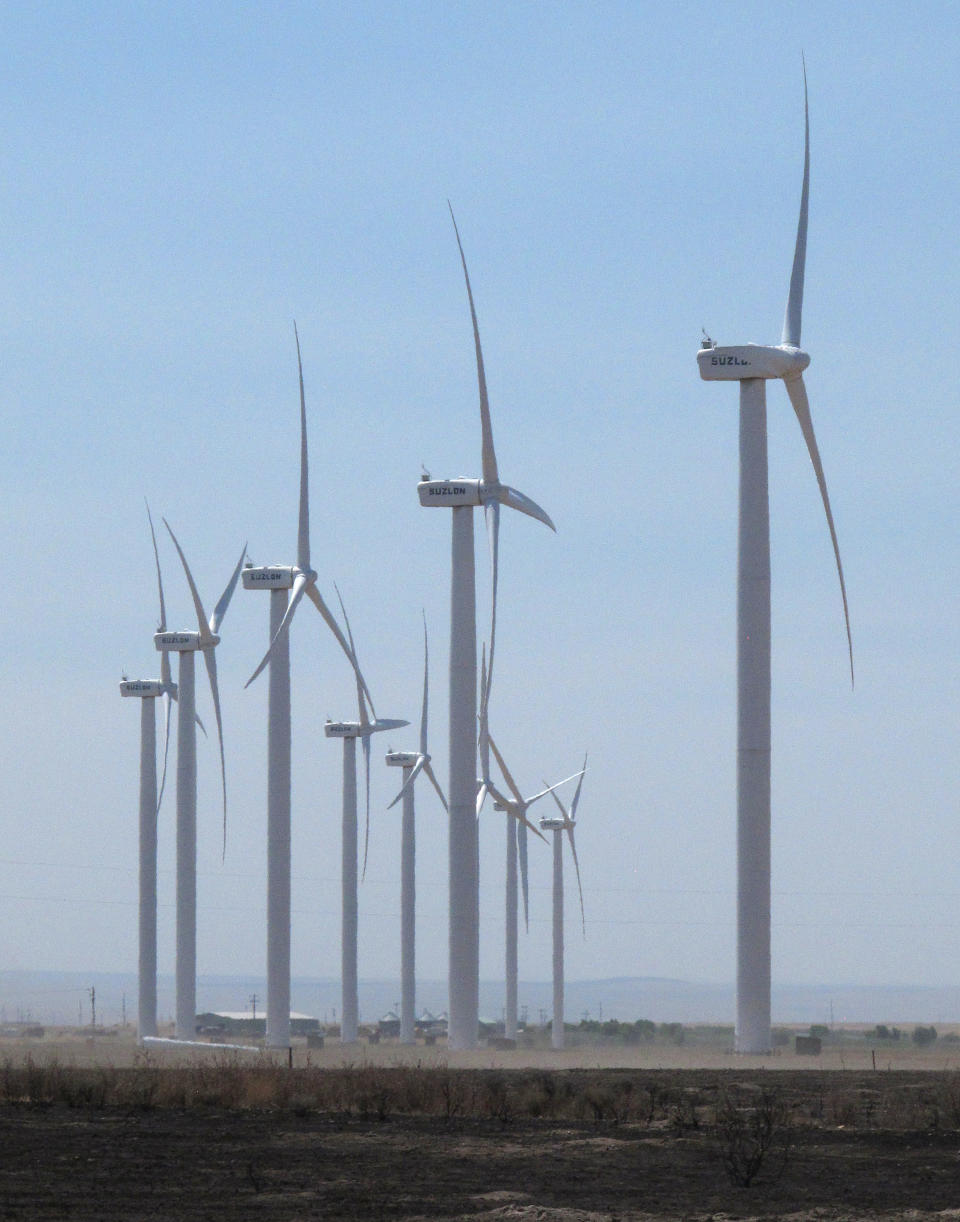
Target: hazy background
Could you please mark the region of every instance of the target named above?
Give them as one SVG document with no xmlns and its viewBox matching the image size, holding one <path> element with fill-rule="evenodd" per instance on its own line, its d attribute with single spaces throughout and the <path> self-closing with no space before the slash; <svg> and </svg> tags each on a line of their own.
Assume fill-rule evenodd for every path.
<svg viewBox="0 0 960 1222">
<path fill-rule="evenodd" d="M 783 387 L 769 386 L 774 648 L 773 965 L 775 982 L 950 985 L 958 979 L 958 475 L 957 14 L 950 4 L 768 4 L 484 3 L 6 4 L 0 10 L 2 435 L 0 653 L 0 968 L 124 972 L 136 967 L 138 702 L 118 698 L 119 676 L 156 677 L 156 593 L 143 497 L 177 529 L 209 611 L 247 538 L 255 563 L 295 560 L 299 425 L 292 319 L 300 326 L 309 417 L 313 559 L 325 597 L 340 583 L 380 715 L 419 719 L 422 606 L 433 646 L 431 747 L 445 779 L 450 515 L 420 510 L 415 489 L 422 461 L 436 477 L 479 473 L 479 414 L 469 314 L 446 199 L 455 205 L 477 299 L 501 475 L 551 512 L 559 534 L 515 513 L 502 515 L 500 620 L 491 728 L 525 792 L 573 771 L 590 748 L 578 833 L 587 918 L 585 941 L 568 887 L 568 977 L 659 976 L 730 984 L 735 934 L 734 655 L 737 387 L 701 383 L 694 360 L 702 325 L 720 342 L 778 342 L 794 244 L 802 168 L 802 47 L 810 83 L 811 203 L 803 339 L 813 358 L 807 382 L 845 565 L 858 679 L 851 694 L 838 581 L 816 482 Z M 199 743 L 199 972 L 259 977 L 265 963 L 265 678 L 242 690 L 267 642 L 268 598 L 238 589 L 218 648 L 230 801 L 227 859 L 222 863 L 216 743 Z M 323 719 L 354 716 L 352 676 L 320 617 L 304 603 L 294 624 L 294 974 L 318 978 L 339 973 L 340 744 L 323 739 Z M 383 751 L 415 745 L 414 728 L 375 741 L 370 862 L 361 894 L 361 978 L 399 974 L 399 815 Z M 447 844 L 442 809 L 425 786 L 418 788 L 418 957 L 425 979 L 446 975 Z M 482 818 L 482 977 L 503 973 L 502 818 L 488 807 Z M 550 976 L 550 852 L 532 844 L 530 933 L 521 940 L 521 976 Z M 173 789 L 160 815 L 160 966 L 173 970 Z M 161 542 L 171 627 L 196 627 L 186 587 L 168 539 Z M 478 587 L 486 604 L 486 543 L 477 517 Z M 197 708 L 213 723 L 202 667 Z"/>
</svg>

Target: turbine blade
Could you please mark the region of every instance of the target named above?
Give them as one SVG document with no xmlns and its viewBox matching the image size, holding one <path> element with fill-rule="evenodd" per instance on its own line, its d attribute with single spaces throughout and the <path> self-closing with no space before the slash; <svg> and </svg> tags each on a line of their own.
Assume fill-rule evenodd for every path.
<svg viewBox="0 0 960 1222">
<path fill-rule="evenodd" d="M 477 795 L 475 808 L 476 816 L 479 819 L 483 804 L 488 793 L 492 791 L 492 787 L 488 781 L 482 780 Z"/>
<path fill-rule="evenodd" d="M 163 651 L 160 656 L 161 658 L 160 666 L 161 682 L 167 694 L 172 695 L 176 700 L 176 693 L 175 686 L 172 682 L 171 670 L 168 651 Z"/>
<path fill-rule="evenodd" d="M 544 781 L 545 788 L 528 798 L 524 799 L 525 803 L 529 806 L 547 794 L 552 792 L 567 782 L 582 776 L 582 771 L 571 775 L 556 783 L 549 785 Z"/>
<path fill-rule="evenodd" d="M 399 792 L 386 808 L 389 810 L 399 802 L 406 791 L 415 782 L 416 778 L 427 762 L 424 756 L 420 755 L 410 771 L 409 775 L 404 781 Z"/>
<path fill-rule="evenodd" d="M 300 404 L 301 443 L 300 462 L 300 492 L 297 561 L 298 567 L 305 571 L 310 571 L 309 511 L 308 502 L 308 463 L 305 400 L 301 354 L 296 322 L 294 324 L 298 364 Z"/>
<path fill-rule="evenodd" d="M 496 458 L 494 448 L 485 373 L 477 319 L 469 276 L 461 240 L 452 207 L 448 199 L 448 206 L 454 227 L 464 273 L 471 315 L 475 344 L 480 401 L 482 440 L 482 474 L 485 482 L 494 484 L 499 482 Z"/>
<path fill-rule="evenodd" d="M 555 802 L 558 807 L 565 822 L 570 821 L 570 813 L 554 790 L 549 790 Z"/>
<path fill-rule="evenodd" d="M 491 736 L 488 735 L 489 743 L 505 780 L 513 795 L 514 799 L 517 803 L 524 804 L 524 799 L 517 786 L 500 752 Z"/>
<path fill-rule="evenodd" d="M 296 575 L 292 589 L 292 594 L 280 624 L 264 656 L 255 670 L 245 684 L 245 688 L 250 686 L 269 663 L 279 643 L 288 632 L 292 618 L 297 606 L 307 589 L 309 580 L 305 574 L 301 572 Z"/>
<path fill-rule="evenodd" d="M 486 701 L 488 702 L 492 681 L 495 641 L 498 582 L 498 567 L 499 519 L 500 505 L 498 499 L 493 498 L 485 500 L 484 509 L 490 553 L 491 575 L 491 598 L 490 647 L 486 683 Z"/>
<path fill-rule="evenodd" d="M 499 499 L 509 507 L 521 512 L 542 522 L 556 533 L 556 528 L 552 520 L 546 512 L 531 499 L 512 487 L 502 485 L 500 490 Z"/>
<path fill-rule="evenodd" d="M 518 821 L 518 825 L 532 832 L 546 843 L 546 838 L 538 828 L 526 818 L 524 805 L 522 798 L 519 803 L 505 797 L 492 781 L 488 781 L 486 785 L 487 790 L 496 802 L 504 806 L 506 813 Z M 526 832 L 521 833 L 525 836 Z"/>
<path fill-rule="evenodd" d="M 361 883 L 365 880 L 368 856 L 370 824 L 370 768 L 371 748 L 370 735 L 362 735 L 361 741 L 364 758 L 366 807 L 363 863 L 361 875 Z"/>
<path fill-rule="evenodd" d="M 169 694 L 172 700 L 178 703 L 178 691 L 177 686 L 171 683 L 169 689 Z M 206 738 L 208 736 L 203 722 L 199 715 L 195 714 L 195 723 Z"/>
<path fill-rule="evenodd" d="M 206 615 L 184 553 L 173 531 L 165 517 L 163 520 L 174 543 L 182 563 L 193 600 L 198 621 L 201 644 L 210 639 L 210 629 L 208 625 Z"/>
<path fill-rule="evenodd" d="M 166 617 L 164 596 L 156 536 L 149 506 L 145 499 L 155 559 L 159 594 L 160 616 L 159 631 L 166 631 Z M 166 659 L 167 655 L 163 653 L 161 658 Z M 167 664 L 169 670 L 169 662 Z"/>
<path fill-rule="evenodd" d="M 791 280 L 782 333 L 782 342 L 799 348 L 801 333 L 801 320 L 807 234 L 809 181 L 809 128 L 806 74 L 804 63 L 803 73 L 804 87 L 805 142 L 803 178 L 800 211 Z"/>
<path fill-rule="evenodd" d="M 574 836 L 574 829 L 572 824 L 568 824 L 566 828 L 568 835 L 576 873 L 580 906 L 581 910 L 581 919 L 584 938 L 586 938 L 585 917 L 580 871 Z"/>
<path fill-rule="evenodd" d="M 433 770 L 432 766 L 429 761 L 424 766 L 424 771 L 433 785 L 438 795 L 445 810 L 449 813 L 449 808 L 447 800 Z"/>
<path fill-rule="evenodd" d="M 425 612 L 423 612 L 424 644 L 424 677 L 420 733 L 420 743 L 419 748 L 421 755 L 425 756 L 427 752 L 428 699 L 428 652 L 427 629 L 425 617 Z"/>
<path fill-rule="evenodd" d="M 560 810 L 569 839 L 577 877 L 583 933 L 586 938 L 583 897 L 579 865 L 574 836 L 574 825 L 573 818 L 579 798 L 582 781 L 583 772 L 580 773 L 581 779 L 578 785 L 570 812 L 566 809 L 556 793 L 551 794 Z M 586 757 L 585 755 L 584 772 L 586 767 Z"/>
<path fill-rule="evenodd" d="M 836 562 L 840 584 L 847 634 L 851 682 L 854 686 L 854 669 L 852 649 L 852 640 L 847 597 L 837 538 L 824 475 L 813 427 L 806 390 L 802 377 L 797 377 L 786 382 L 786 388 L 800 425 L 815 472 L 825 510 Z"/>
<path fill-rule="evenodd" d="M 222 858 L 225 861 L 227 805 L 224 745 L 223 741 L 222 722 L 220 702 L 217 679 L 217 668 L 215 654 L 215 647 L 210 646 L 202 650 L 207 671 L 213 700 L 218 735 L 221 770 L 223 801 L 223 831 Z"/>
<path fill-rule="evenodd" d="M 230 579 L 215 607 L 210 620 L 210 631 L 215 634 L 218 632 L 235 589 L 246 554 L 247 545 L 245 540 L 239 559 Z"/>
<path fill-rule="evenodd" d="M 571 806 L 570 817 L 571 819 L 575 817 L 580 797 L 584 775 L 587 768 L 587 760 L 588 756 L 585 751 L 584 763 L 580 775 L 580 779 L 577 786 Z"/>
<path fill-rule="evenodd" d="M 361 727 L 367 728 L 370 724 L 365 701 L 362 680 L 357 661 L 354 641 L 349 620 L 342 597 L 338 587 L 335 582 L 335 589 L 347 629 L 350 651 L 354 664 L 357 689 L 359 720 Z"/>
<path fill-rule="evenodd" d="M 165 727 L 164 738 L 164 747 L 161 777 L 156 806 L 156 811 L 159 815 L 164 791 L 167 769 L 170 734 L 171 709 L 172 703 L 171 692 L 164 692 Z"/>
<path fill-rule="evenodd" d="M 315 584 L 310 583 L 305 590 L 306 596 L 313 602 L 336 638 L 348 660 L 351 664 L 361 684 L 374 717 L 376 717 L 375 709 L 369 689 L 360 671 L 355 657 L 342 633 L 339 625 L 327 607 Z"/>
<path fill-rule="evenodd" d="M 517 833 L 518 858 L 521 881 L 521 887 L 524 915 L 525 930 L 529 934 L 529 874 L 527 829 L 522 824 L 518 824 Z"/>
<path fill-rule="evenodd" d="M 486 655 L 486 645 L 484 641 L 482 648 L 479 721 L 480 725 L 478 743 L 483 780 L 489 779 L 489 738 L 488 713 L 486 700 L 487 682 Z"/>
</svg>

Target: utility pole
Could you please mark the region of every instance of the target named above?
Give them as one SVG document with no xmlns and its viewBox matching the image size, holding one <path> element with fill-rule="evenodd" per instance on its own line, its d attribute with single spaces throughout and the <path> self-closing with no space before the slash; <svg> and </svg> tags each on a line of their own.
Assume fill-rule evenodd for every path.
<svg viewBox="0 0 960 1222">
<path fill-rule="evenodd" d="M 255 1022 L 256 1019 L 256 1008 L 258 997 L 256 993 L 253 993 L 249 999 L 252 1009 L 252 1017 Z"/>
<path fill-rule="evenodd" d="M 91 1025 L 94 1029 L 96 1026 L 96 1017 L 95 994 L 95 987 L 91 986 L 89 991 L 91 1007 Z"/>
<path fill-rule="evenodd" d="M 122 993 L 122 1025 L 125 1029 L 127 1024 L 126 1007 L 126 1000 L 125 993 Z"/>
</svg>

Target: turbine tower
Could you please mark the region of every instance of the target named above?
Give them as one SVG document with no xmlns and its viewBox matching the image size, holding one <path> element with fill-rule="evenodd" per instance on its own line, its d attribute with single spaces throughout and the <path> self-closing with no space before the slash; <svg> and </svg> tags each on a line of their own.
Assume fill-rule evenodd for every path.
<svg viewBox="0 0 960 1222">
<path fill-rule="evenodd" d="M 167 747 L 169 740 L 169 707 L 171 696 L 175 698 L 177 690 L 171 681 L 168 654 L 161 654 L 161 680 L 129 680 L 125 675 L 120 684 L 120 697 L 141 698 L 140 786 L 139 791 L 139 832 L 138 991 L 138 1039 L 157 1035 L 157 821 L 166 773 Z M 165 697 L 167 712 L 163 772 L 158 792 L 156 758 L 156 698 Z M 146 505 L 156 561 L 160 608 L 159 632 L 165 630 L 165 608 L 156 541 L 150 510 Z"/>
<path fill-rule="evenodd" d="M 246 550 L 245 543 L 235 569 L 208 622 L 185 556 L 169 524 L 164 520 L 181 560 L 193 600 L 198 620 L 199 631 L 159 631 L 154 635 L 155 648 L 162 653 L 177 652 L 179 656 L 177 749 L 176 922 L 176 1039 L 192 1040 L 195 1034 L 196 1004 L 196 807 L 195 652 L 202 651 L 211 688 L 219 741 L 223 806 L 223 834 L 225 851 L 227 806 L 222 724 L 214 650 L 220 639 L 218 632 L 238 579 Z"/>
<path fill-rule="evenodd" d="M 426 622 L 424 617 L 424 677 L 419 748 L 418 752 L 387 752 L 386 765 L 403 768 L 403 781 L 400 791 L 387 808 L 390 809 L 402 800 L 401 835 L 401 975 L 400 1040 L 401 1044 L 413 1044 L 415 1040 L 415 829 L 414 783 L 421 770 L 429 777 L 446 811 L 448 804 L 433 770 L 427 744 L 428 697 L 428 650 Z"/>
<path fill-rule="evenodd" d="M 356 758 L 356 740 L 360 739 L 363 745 L 366 786 L 366 830 L 363 867 L 365 873 L 369 835 L 370 740 L 372 733 L 403 727 L 409 724 L 406 720 L 368 718 L 366 687 L 357 665 L 351 629 L 341 598 L 340 603 L 348 633 L 350 654 L 355 666 L 359 717 L 357 721 L 327 721 L 324 728 L 326 737 L 343 739 L 342 831 L 341 860 L 342 884 L 341 973 L 341 1044 L 357 1042 L 359 1021 L 358 972 L 358 836 Z"/>
<path fill-rule="evenodd" d="M 449 1048 L 456 1050 L 476 1047 L 479 1021 L 479 878 L 476 775 L 477 743 L 476 606 L 473 507 L 484 505 L 491 553 L 492 579 L 491 642 L 490 668 L 492 672 L 496 609 L 499 513 L 501 503 L 535 518 L 556 530 L 546 512 L 523 494 L 499 481 L 479 331 L 463 247 L 451 210 L 470 306 L 478 376 L 482 440 L 480 479 L 463 477 L 447 480 L 423 480 L 417 485 L 421 506 L 452 508 L 451 636 L 450 655 L 449 736 Z"/>
<path fill-rule="evenodd" d="M 269 664 L 267 812 L 267 960 L 266 1045 L 279 1048 L 290 1047 L 291 832 L 291 718 L 289 626 L 297 604 L 305 593 L 318 609 L 352 663 L 352 656 L 338 625 L 316 587 L 317 575 L 310 566 L 307 436 L 303 375 L 298 333 L 294 323 L 299 379 L 300 405 L 300 479 L 297 565 L 246 566 L 241 573 L 244 589 L 270 591 L 270 648 L 245 686 L 249 686 Z"/>
<path fill-rule="evenodd" d="M 579 867 L 574 837 L 575 817 L 581 791 L 583 772 L 586 768 L 586 755 L 584 765 L 569 812 L 554 792 L 553 797 L 560 810 L 560 817 L 545 817 L 540 820 L 541 829 L 553 831 L 553 920 L 552 939 L 553 961 L 553 1013 L 551 1042 L 553 1050 L 562 1050 L 565 1045 L 564 1018 L 564 935 L 563 858 L 562 843 L 564 830 L 568 833 L 577 876 L 582 922 L 585 936 L 585 921 Z"/>
<path fill-rule="evenodd" d="M 806 78 L 804 70 L 805 132 L 804 166 L 799 222 L 781 343 L 775 346 L 745 345 L 721 348 L 706 337 L 697 357 L 700 375 L 705 380 L 734 380 L 740 383 L 740 445 L 737 631 L 738 712 L 737 799 L 738 818 L 737 987 L 736 1052 L 761 1053 L 770 1050 L 770 702 L 770 573 L 766 401 L 765 380 L 782 378 L 798 420 L 818 482 L 839 575 L 848 646 L 851 684 L 853 680 L 852 642 L 845 586 L 834 522 L 802 375 L 811 358 L 800 346 L 808 209 L 809 171 L 809 131 Z"/>
</svg>

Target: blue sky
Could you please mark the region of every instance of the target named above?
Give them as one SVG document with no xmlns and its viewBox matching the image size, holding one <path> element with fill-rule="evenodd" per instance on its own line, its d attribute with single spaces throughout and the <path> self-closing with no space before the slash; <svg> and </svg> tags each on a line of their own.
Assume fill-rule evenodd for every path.
<svg viewBox="0 0 960 1222">
<path fill-rule="evenodd" d="M 517 514 L 504 520 L 493 732 L 525 791 L 572 771 L 590 749 L 579 833 L 589 937 L 568 936 L 568 974 L 730 979 L 734 944 L 734 635 L 737 389 L 700 382 L 694 360 L 702 325 L 720 342 L 777 342 L 790 272 L 802 169 L 802 47 L 810 85 L 811 203 L 803 339 L 812 357 L 807 383 L 846 570 L 858 680 L 850 693 L 838 583 L 815 480 L 783 387 L 769 386 L 774 645 L 774 979 L 793 982 L 953 983 L 960 951 L 955 851 L 958 780 L 957 308 L 957 20 L 951 6 L 800 4 L 439 4 L 55 4 L 1 8 L 0 284 L 5 438 L 0 527 L 5 563 L 0 751 L 2 967 L 128 969 L 136 964 L 137 708 L 117 695 L 119 674 L 154 675 L 155 594 L 143 496 L 175 525 L 206 600 L 216 600 L 245 537 L 255 562 L 293 562 L 296 538 L 297 396 L 292 320 L 300 327 L 309 417 L 314 563 L 325 595 L 340 584 L 379 712 L 418 720 L 421 606 L 433 645 L 431 748 L 445 774 L 449 518 L 421 511 L 414 488 L 423 462 L 435 476 L 479 473 L 479 421 L 469 316 L 446 199 L 456 210 L 476 296 L 501 474 L 549 510 L 558 535 Z M 265 685 L 242 690 L 266 643 L 267 601 L 238 591 L 219 648 L 230 798 L 230 843 L 221 865 L 216 754 L 200 748 L 200 972 L 258 972 L 264 963 Z M 330 976 L 338 971 L 340 748 L 322 737 L 322 720 L 353 715 L 350 675 L 321 620 L 305 607 L 294 624 L 294 972 Z M 371 859 L 361 897 L 361 977 L 398 972 L 398 822 L 380 750 L 375 756 Z M 446 839 L 441 811 L 420 791 L 418 952 L 424 976 L 446 972 Z M 482 828 L 482 974 L 502 972 L 502 824 L 488 810 Z M 531 932 L 521 943 L 521 976 L 549 976 L 549 853 L 533 854 Z M 161 812 L 161 968 L 173 968 L 173 800 Z M 162 545 L 171 622 L 190 627 L 191 605 L 171 547 Z M 485 545 L 478 520 L 478 588 L 486 590 Z"/>
</svg>

